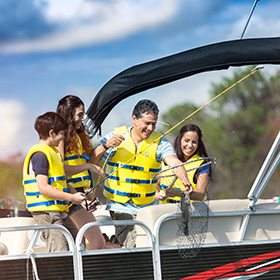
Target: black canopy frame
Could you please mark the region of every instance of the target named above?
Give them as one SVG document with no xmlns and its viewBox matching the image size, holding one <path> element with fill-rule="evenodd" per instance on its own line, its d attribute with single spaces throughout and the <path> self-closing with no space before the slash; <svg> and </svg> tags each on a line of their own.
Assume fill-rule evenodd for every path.
<svg viewBox="0 0 280 280">
<path fill-rule="evenodd" d="M 109 113 L 119 102 L 128 97 L 143 91 L 203 72 L 210 71 L 227 69 L 231 66 L 237 66 L 267 64 L 280 64 L 280 37 L 275 37 L 271 38 L 258 38 L 228 41 L 212 44 L 189 50 L 172 55 L 148 62 L 131 67 L 119 73 L 106 83 L 96 95 L 86 113 L 85 126 L 89 135 L 93 137 L 98 131 L 101 132 L 101 125 Z"/>
</svg>

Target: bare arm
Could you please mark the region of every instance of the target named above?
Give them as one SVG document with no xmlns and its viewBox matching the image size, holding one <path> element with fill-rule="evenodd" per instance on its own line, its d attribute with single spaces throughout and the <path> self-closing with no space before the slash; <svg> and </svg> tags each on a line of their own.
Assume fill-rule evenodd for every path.
<svg viewBox="0 0 280 280">
<path fill-rule="evenodd" d="M 90 155 L 90 162 L 94 164 L 97 164 L 101 159 L 103 154 L 105 153 L 106 149 L 101 145 L 99 145 L 99 146 L 92 150 L 92 151 Z"/>
<path fill-rule="evenodd" d="M 190 182 L 189 182 L 184 166 L 182 166 L 172 169 L 172 171 L 182 182 L 184 186 L 188 189 L 190 193 L 194 190 L 193 189 Z M 165 163 L 170 167 L 183 163 L 174 155 L 169 155 L 164 158 Z"/>
<path fill-rule="evenodd" d="M 124 140 L 125 140 L 124 136 L 120 134 L 115 134 L 113 137 L 106 141 L 106 145 L 107 149 L 104 148 L 103 145 L 99 145 L 97 148 L 93 149 L 90 156 L 91 158 L 90 162 L 97 164 L 101 159 L 106 150 L 110 148 L 119 146 L 122 142 Z"/>
<path fill-rule="evenodd" d="M 104 171 L 98 166 L 94 164 L 90 163 L 85 163 L 87 164 L 75 165 L 68 165 L 64 164 L 64 169 L 67 176 L 71 176 L 75 174 L 77 174 L 84 171 L 89 170 L 94 173 L 95 173 L 103 178 L 104 178 Z M 63 140 L 61 141 L 60 142 L 58 147 L 57 147 L 63 159 L 65 157 L 64 152 L 64 140 Z"/>
<path fill-rule="evenodd" d="M 83 193 L 74 192 L 76 193 L 69 193 L 63 192 L 55 188 L 48 184 L 48 176 L 40 174 L 39 173 L 36 177 L 37 182 L 40 193 L 47 196 L 55 199 L 59 199 L 67 201 L 70 201 L 76 204 L 81 204 L 85 199 L 85 197 L 81 194 Z"/>
<path fill-rule="evenodd" d="M 65 164 L 64 166 L 65 172 L 67 176 L 71 176 L 78 173 L 82 172 L 86 170 L 90 170 L 91 172 L 95 173 L 103 178 L 104 178 L 104 172 L 101 167 L 98 166 L 94 164 L 90 163 L 84 163 L 86 164 L 76 165 L 69 165 Z"/>
<path fill-rule="evenodd" d="M 197 178 L 197 189 L 190 193 L 190 198 L 191 200 L 195 200 L 202 201 L 204 198 L 206 194 L 208 188 L 209 178 L 209 174 L 207 173 L 201 173 L 203 174 L 199 174 Z"/>
</svg>

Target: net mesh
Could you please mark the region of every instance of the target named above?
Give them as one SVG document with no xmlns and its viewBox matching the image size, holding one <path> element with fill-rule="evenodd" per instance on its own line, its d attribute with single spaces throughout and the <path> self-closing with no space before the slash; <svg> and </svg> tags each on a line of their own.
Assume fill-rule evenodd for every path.
<svg viewBox="0 0 280 280">
<path fill-rule="evenodd" d="M 203 244 L 205 240 L 208 227 L 209 205 L 209 199 L 201 202 L 189 202 L 189 196 L 189 194 L 182 195 L 182 202 L 178 204 L 178 209 L 179 217 L 177 220 L 178 227 L 176 239 L 176 243 L 178 248 L 179 255 L 183 258 L 192 258 L 196 256 L 200 251 Z"/>
<path fill-rule="evenodd" d="M 177 210 L 178 216 L 177 220 L 178 228 L 176 238 L 176 242 L 179 254 L 182 258 L 193 258 L 199 253 L 205 240 L 208 229 L 209 203 L 209 196 L 207 191 L 212 180 L 215 164 L 215 158 L 202 158 L 187 162 L 172 168 L 167 168 L 156 175 L 160 180 L 160 185 L 165 187 L 165 192 L 167 197 L 167 202 L 177 203 Z M 206 192 L 203 202 L 201 197 L 191 196 L 193 200 L 190 200 L 190 196 L 188 191 L 184 190 L 183 184 L 179 178 L 181 172 L 187 172 L 189 181 L 196 185 L 196 189 L 204 189 Z"/>
</svg>

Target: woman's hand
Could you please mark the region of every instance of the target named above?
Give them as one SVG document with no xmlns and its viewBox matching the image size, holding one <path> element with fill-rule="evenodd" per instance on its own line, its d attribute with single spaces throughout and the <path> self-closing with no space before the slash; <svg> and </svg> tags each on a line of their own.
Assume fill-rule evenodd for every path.
<svg viewBox="0 0 280 280">
<path fill-rule="evenodd" d="M 192 193 L 194 190 L 191 184 L 189 183 L 187 183 L 182 185 L 186 186 L 185 187 L 184 191 L 186 191 L 186 190 L 190 193 Z"/>
<path fill-rule="evenodd" d="M 161 191 L 156 193 L 155 198 L 157 201 L 162 201 L 166 200 L 167 197 L 166 194 L 165 190 L 161 190 Z"/>
<path fill-rule="evenodd" d="M 103 169 L 99 166 L 91 163 L 88 163 L 89 165 L 88 171 L 89 170 L 94 173 L 98 175 L 102 178 L 104 178 L 105 177 Z"/>
</svg>

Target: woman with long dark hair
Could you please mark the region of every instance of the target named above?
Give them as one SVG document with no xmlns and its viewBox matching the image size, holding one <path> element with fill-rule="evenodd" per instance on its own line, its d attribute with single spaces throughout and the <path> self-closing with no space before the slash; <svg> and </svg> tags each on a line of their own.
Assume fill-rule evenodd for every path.
<svg viewBox="0 0 280 280">
<path fill-rule="evenodd" d="M 89 162 L 93 148 L 90 141 L 90 137 L 86 133 L 83 123 L 84 117 L 84 103 L 79 97 L 72 95 L 67 95 L 60 100 L 57 107 L 57 113 L 67 120 L 68 124 L 68 128 L 66 132 L 64 141 L 61 142 L 58 148 L 64 159 L 65 172 L 68 177 L 68 183 L 79 192 L 82 192 L 92 185 L 91 176 L 91 172 L 98 174 L 100 176 L 104 177 L 104 172 L 100 167 Z M 88 249 L 116 248 L 116 245 L 109 242 L 106 242 L 99 228 L 100 227 L 92 227 L 86 231 L 85 236 L 89 243 Z M 79 205 L 73 204 L 69 209 L 69 215 L 79 230 L 84 224 L 96 221 L 95 216 Z"/>
<path fill-rule="evenodd" d="M 208 157 L 206 149 L 202 139 L 202 133 L 200 129 L 197 125 L 193 124 L 188 124 L 182 127 L 174 142 L 174 149 L 176 153 L 178 158 L 183 162 L 190 162 L 194 160 L 194 164 L 199 166 L 203 163 L 203 160 L 199 160 L 204 157 Z M 211 174 L 211 169 L 209 165 L 205 167 L 199 168 L 194 172 L 188 172 L 188 178 L 192 185 L 193 189 L 190 193 L 190 199 L 193 201 L 201 201 L 206 199 L 206 194 L 208 186 L 209 181 L 209 177 Z M 162 178 L 159 185 L 159 191 L 157 194 L 156 199 L 164 203 L 176 203 L 180 202 L 180 197 L 166 197 L 165 190 L 169 183 L 166 179 Z M 186 189 L 181 183 L 180 185 L 180 180 L 177 180 L 173 187 L 182 190 Z M 189 166 L 186 163 L 185 167 Z"/>
</svg>

